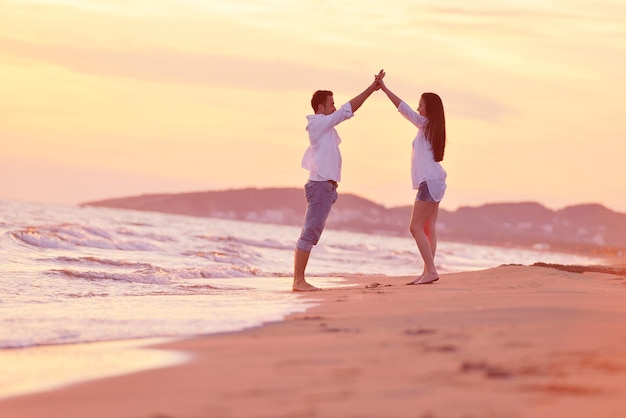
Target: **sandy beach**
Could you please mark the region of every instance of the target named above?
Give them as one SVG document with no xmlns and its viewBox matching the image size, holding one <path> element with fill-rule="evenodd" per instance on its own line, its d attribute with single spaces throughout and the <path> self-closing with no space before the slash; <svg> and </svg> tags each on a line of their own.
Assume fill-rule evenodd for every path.
<svg viewBox="0 0 626 418">
<path fill-rule="evenodd" d="M 153 348 L 179 351 L 192 357 L 183 364 L 79 383 L 55 390 L 0 400 L 0 418 L 79 417 L 88 418 L 303 417 L 415 417 L 419 418 L 626 417 L 626 276 L 597 272 L 572 272 L 537 266 L 503 266 L 487 270 L 444 275 L 434 285 L 406 286 L 409 277 L 353 277 L 349 281 L 357 286 L 314 293 L 320 304 L 304 313 L 291 315 L 284 321 L 237 333 L 224 334 L 166 343 Z"/>
</svg>

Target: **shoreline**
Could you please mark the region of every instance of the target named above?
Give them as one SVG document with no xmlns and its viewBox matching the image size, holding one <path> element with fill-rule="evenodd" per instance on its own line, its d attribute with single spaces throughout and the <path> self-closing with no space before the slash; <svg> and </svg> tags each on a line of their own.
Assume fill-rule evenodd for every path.
<svg viewBox="0 0 626 418">
<path fill-rule="evenodd" d="M 115 340 L 25 347 L 0 350 L 0 401 L 18 396 L 26 396 L 67 387 L 95 380 L 124 375 L 146 370 L 175 366 L 191 360 L 185 352 L 153 348 L 158 345 L 179 340 L 182 338 L 145 338 L 139 339 Z"/>
<path fill-rule="evenodd" d="M 508 265 L 485 270 L 442 275 L 436 285 L 404 286 L 410 277 L 362 276 L 346 278 L 348 283 L 359 285 L 303 294 L 305 298 L 321 300 L 319 304 L 281 321 L 234 333 L 218 334 L 151 345 L 149 349 L 174 351 L 190 357 L 190 362 L 88 381 L 45 392 L 0 399 L 0 417 L 142 417 L 357 417 L 448 417 L 481 416 L 507 417 L 590 416 L 616 417 L 626 413 L 626 334 L 622 328 L 626 320 L 626 277 L 598 272 L 572 272 L 537 266 Z"/>
</svg>

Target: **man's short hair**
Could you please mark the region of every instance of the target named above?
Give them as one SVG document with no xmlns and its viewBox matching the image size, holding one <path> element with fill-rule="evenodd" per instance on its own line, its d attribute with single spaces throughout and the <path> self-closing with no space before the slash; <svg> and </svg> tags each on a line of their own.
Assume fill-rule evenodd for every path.
<svg viewBox="0 0 626 418">
<path fill-rule="evenodd" d="M 313 95 L 311 101 L 311 105 L 315 113 L 318 109 L 319 104 L 320 105 L 325 105 L 328 96 L 333 96 L 333 92 L 332 91 L 324 90 L 317 90 Z"/>
</svg>

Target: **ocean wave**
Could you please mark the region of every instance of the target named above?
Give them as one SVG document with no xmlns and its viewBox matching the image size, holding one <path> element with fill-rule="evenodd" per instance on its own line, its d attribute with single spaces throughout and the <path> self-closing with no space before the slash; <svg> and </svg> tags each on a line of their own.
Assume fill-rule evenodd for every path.
<svg viewBox="0 0 626 418">
<path fill-rule="evenodd" d="M 122 235 L 127 236 L 138 237 L 153 240 L 158 242 L 167 243 L 177 242 L 178 240 L 172 236 L 150 232 L 146 233 L 145 232 L 141 233 L 133 230 L 122 227 L 117 229 L 116 228 L 116 233 Z"/>
<path fill-rule="evenodd" d="M 271 276 L 260 269 L 252 266 L 234 265 L 228 264 L 224 266 L 216 266 L 210 269 L 204 268 L 189 268 L 172 270 L 171 273 L 180 279 L 209 278 L 230 278 L 253 277 L 267 277 Z"/>
<path fill-rule="evenodd" d="M 89 227 L 73 224 L 63 224 L 50 226 L 29 227 L 16 231 L 10 233 L 16 239 L 31 246 L 44 249 L 73 249 L 77 247 L 84 247 L 102 249 L 109 249 L 129 251 L 158 251 L 160 247 L 146 240 L 123 240 L 117 239 L 109 232 L 101 228 Z"/>
<path fill-rule="evenodd" d="M 172 268 L 168 269 L 155 267 L 126 272 L 92 271 L 94 270 L 83 271 L 68 269 L 55 269 L 49 270 L 49 274 L 60 275 L 67 278 L 76 279 L 81 279 L 91 281 L 110 281 L 148 284 L 169 285 L 176 281 L 192 279 L 231 278 L 254 277 L 267 277 L 272 276 L 257 268 L 249 266 L 245 266 L 225 265 L 211 268 Z"/>
<path fill-rule="evenodd" d="M 182 256 L 197 257 L 216 263 L 235 266 L 239 266 L 245 269 L 245 265 L 244 264 L 246 259 L 250 259 L 253 255 L 241 250 L 236 251 L 230 251 L 226 252 L 222 251 L 207 251 L 209 252 L 183 251 Z"/>
<path fill-rule="evenodd" d="M 187 295 L 208 295 L 220 290 L 232 290 L 232 287 L 209 285 L 210 284 L 192 285 L 188 285 L 184 284 L 171 287 L 161 287 L 157 289 L 142 292 L 140 296 L 164 296 Z M 84 292 L 62 293 L 59 294 L 60 297 L 71 299 L 116 297 L 116 295 L 111 293 L 103 292 L 98 293 L 90 291 L 86 291 Z M 72 276 L 77 275 L 73 271 Z M 126 296 L 130 296 L 129 294 L 125 294 Z"/>
<path fill-rule="evenodd" d="M 29 227 L 29 228 L 15 232 L 11 232 L 11 236 L 21 242 L 31 246 L 39 248 L 68 249 L 76 247 L 66 239 L 58 236 L 52 235 L 46 232 L 43 232 L 34 227 Z"/>
<path fill-rule="evenodd" d="M 270 238 L 259 240 L 248 238 L 241 238 L 228 235 L 226 236 L 200 235 L 199 238 L 223 244 L 226 243 L 228 248 L 242 247 L 252 247 L 272 249 L 283 250 L 291 250 L 295 248 L 295 238 L 293 243 L 286 243 Z"/>
<path fill-rule="evenodd" d="M 90 265 L 102 265 L 107 266 L 129 268 L 144 269 L 153 268 L 153 266 L 149 263 L 136 262 L 123 260 L 118 260 L 104 259 L 92 256 L 78 257 L 59 256 L 54 258 L 52 261 L 59 263 Z"/>
<path fill-rule="evenodd" d="M 170 283 L 171 279 L 166 272 L 160 269 L 151 269 L 141 270 L 129 273 L 116 273 L 100 271 L 82 271 L 67 269 L 61 269 L 59 270 L 50 270 L 50 274 L 59 274 L 67 278 L 88 280 L 89 281 L 110 281 L 137 283 L 166 285 Z"/>
</svg>

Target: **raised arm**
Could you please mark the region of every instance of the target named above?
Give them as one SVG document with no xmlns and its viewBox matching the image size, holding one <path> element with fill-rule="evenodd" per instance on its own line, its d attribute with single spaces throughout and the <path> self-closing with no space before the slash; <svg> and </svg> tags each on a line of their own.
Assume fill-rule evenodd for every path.
<svg viewBox="0 0 626 418">
<path fill-rule="evenodd" d="M 352 108 L 352 112 L 356 112 L 361 106 L 364 102 L 372 93 L 381 88 L 377 80 L 382 70 L 379 74 L 371 85 L 367 87 L 364 91 L 357 96 L 350 100 L 350 103 Z"/>
<path fill-rule="evenodd" d="M 377 77 L 376 76 L 376 81 L 377 81 L 380 87 L 390 100 L 395 106 L 397 109 L 402 101 L 402 100 L 389 89 L 384 83 L 383 79 L 385 75 L 385 73 L 382 69 L 381 71 Z"/>
</svg>

